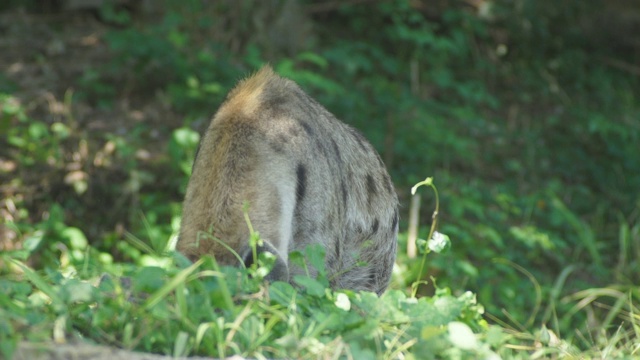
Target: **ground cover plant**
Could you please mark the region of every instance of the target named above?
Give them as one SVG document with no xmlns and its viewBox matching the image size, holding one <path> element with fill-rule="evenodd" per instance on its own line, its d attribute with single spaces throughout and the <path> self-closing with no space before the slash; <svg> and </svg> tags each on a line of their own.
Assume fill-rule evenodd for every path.
<svg viewBox="0 0 640 360">
<path fill-rule="evenodd" d="M 245 1 L 166 1 L 147 7 L 109 0 L 101 7 L 67 8 L 65 2 L 9 1 L 0 5 L 0 129 L 0 350 L 6 357 L 22 341 L 87 341 L 164 354 L 242 355 L 257 357 L 350 358 L 471 358 L 496 355 L 506 358 L 632 358 L 639 355 L 640 241 L 640 114 L 637 34 L 639 11 L 632 1 L 560 2 L 551 0 L 487 1 Z M 399 255 L 390 292 L 379 299 L 363 294 L 327 290 L 322 279 L 301 279 L 297 289 L 283 284 L 264 285 L 244 270 L 218 269 L 211 258 L 191 265 L 169 251 L 180 222 L 180 205 L 200 135 L 229 87 L 267 61 L 282 75 L 293 79 L 339 117 L 360 129 L 384 157 L 404 206 Z M 439 191 L 438 232 L 450 236 L 450 250 L 414 258 L 406 254 L 411 187 L 426 176 L 433 176 Z M 417 238 L 431 239 L 435 196 L 429 191 L 417 192 L 423 201 Z"/>
<path fill-rule="evenodd" d="M 416 298 L 398 290 L 390 291 L 381 298 L 370 292 L 332 291 L 324 267 L 324 250 L 318 246 L 308 248 L 304 254 L 292 254 L 304 265 L 306 261 L 320 269 L 318 277 L 299 276 L 295 279 L 296 287 L 284 282 L 265 283 L 261 280 L 269 270 L 268 261 L 258 260 L 251 269 L 219 268 L 214 258 L 206 257 L 192 264 L 178 253 L 173 256 L 154 255 L 157 265 L 133 266 L 129 264 L 93 264 L 90 258 L 71 262 L 65 267 L 39 274 L 18 260 L 25 252 L 2 256 L 3 262 L 21 274 L 2 278 L 2 335 L 0 342 L 4 356 L 11 357 L 22 339 L 36 343 L 53 337 L 54 341 L 63 342 L 82 339 L 123 348 L 178 356 L 203 355 L 219 358 L 237 354 L 251 358 L 347 358 L 368 359 L 413 356 L 420 358 L 498 358 L 491 349 L 509 337 L 496 328 L 491 330 L 482 318 L 483 309 L 470 292 L 454 297 L 448 289 L 440 289 L 435 296 Z M 472 330 L 490 333 L 480 341 Z M 252 237 L 254 247 L 261 241 L 255 233 Z"/>
</svg>

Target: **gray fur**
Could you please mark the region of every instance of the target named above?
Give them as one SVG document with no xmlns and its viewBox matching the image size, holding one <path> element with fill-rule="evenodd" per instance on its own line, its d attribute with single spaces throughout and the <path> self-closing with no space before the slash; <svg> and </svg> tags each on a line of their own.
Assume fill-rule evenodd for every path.
<svg viewBox="0 0 640 360">
<path fill-rule="evenodd" d="M 288 252 L 302 250 L 309 244 L 322 244 L 326 250 L 326 266 L 333 288 L 373 291 L 380 294 L 387 288 L 396 256 L 398 223 L 397 197 L 387 171 L 375 150 L 358 131 L 341 122 L 304 92 L 293 82 L 275 75 L 269 67 L 265 67 L 254 76 L 241 82 L 230 94 L 213 119 L 203 138 L 186 194 L 178 250 L 193 258 L 212 253 L 221 264 L 236 265 L 238 260 L 213 241 L 197 240 L 198 233 L 213 227 L 215 235 L 240 254 L 246 254 L 249 235 L 242 213 L 242 206 L 245 201 L 250 203 L 249 216 L 254 227 L 266 243 L 266 248 L 280 258 L 276 279 L 286 280 L 302 270 L 288 264 Z"/>
</svg>

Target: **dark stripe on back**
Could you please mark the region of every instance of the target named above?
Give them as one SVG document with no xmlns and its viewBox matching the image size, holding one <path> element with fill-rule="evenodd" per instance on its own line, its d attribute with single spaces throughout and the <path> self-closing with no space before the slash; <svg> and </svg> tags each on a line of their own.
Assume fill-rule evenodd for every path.
<svg viewBox="0 0 640 360">
<path fill-rule="evenodd" d="M 379 220 L 376 218 L 373 223 L 372 228 L 372 236 L 376 234 L 379 228 Z"/>
<path fill-rule="evenodd" d="M 296 193 L 296 198 L 297 202 L 299 202 L 304 198 L 306 190 L 306 175 L 307 177 L 306 170 L 307 172 L 306 167 L 302 164 L 298 164 L 296 171 L 297 182 Z"/>
<path fill-rule="evenodd" d="M 370 272 L 368 278 L 368 285 L 369 285 L 371 289 L 373 289 L 377 283 L 376 279 L 377 277 L 375 271 L 375 267 L 372 268 L 373 271 Z"/>
<path fill-rule="evenodd" d="M 313 137 L 314 133 L 314 131 L 312 127 L 308 123 L 304 121 L 300 121 L 300 123 L 309 137 Z"/>
<path fill-rule="evenodd" d="M 386 172 L 384 173 L 383 173 L 385 181 L 384 181 L 386 186 L 389 193 L 389 194 L 393 194 L 394 191 L 393 184 L 388 174 Z"/>
<path fill-rule="evenodd" d="M 191 173 L 193 174 L 195 167 L 196 162 L 199 154 L 202 142 L 202 139 L 198 144 L 195 154 L 194 159 L 192 166 Z"/>
<path fill-rule="evenodd" d="M 328 159 L 329 157 L 328 151 L 326 147 L 322 141 L 319 140 L 321 139 L 316 139 L 316 146 L 323 156 Z"/>
<path fill-rule="evenodd" d="M 285 137 L 281 135 L 276 139 L 272 139 L 269 143 L 270 147 L 277 153 L 281 153 L 280 154 L 284 153 L 284 143 L 287 141 L 281 141 L 283 140 L 281 139 Z"/>
<path fill-rule="evenodd" d="M 372 175 L 369 173 L 366 177 L 367 194 L 368 198 L 368 204 L 371 205 L 374 197 L 377 193 L 377 189 L 375 181 Z"/>
<path fill-rule="evenodd" d="M 392 224 L 391 230 L 394 231 L 395 231 L 397 225 L 399 220 L 399 216 L 398 211 L 396 208 L 393 219 Z"/>
<path fill-rule="evenodd" d="M 336 158 L 337 158 L 339 165 L 342 165 L 342 159 L 338 144 L 337 144 L 336 140 L 332 138 L 331 140 Z"/>
<path fill-rule="evenodd" d="M 347 206 L 348 194 L 345 182 L 342 179 L 340 186 L 341 184 L 342 198 L 343 202 L 343 206 L 345 213 L 347 210 Z"/>
</svg>

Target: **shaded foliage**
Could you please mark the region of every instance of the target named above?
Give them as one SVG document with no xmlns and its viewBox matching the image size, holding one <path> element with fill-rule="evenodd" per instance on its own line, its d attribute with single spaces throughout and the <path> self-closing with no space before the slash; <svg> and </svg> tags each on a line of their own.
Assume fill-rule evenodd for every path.
<svg viewBox="0 0 640 360">
<path fill-rule="evenodd" d="M 497 317 L 506 308 L 512 320 L 528 326 L 554 322 L 554 314 L 569 310 L 574 304 L 558 301 L 564 295 L 590 287 L 631 286 L 640 275 L 640 114 L 637 34 L 639 11 L 630 1 L 560 1 L 548 0 L 490 1 L 357 1 L 340 3 L 317 1 L 164 1 L 142 10 L 106 6 L 97 10 L 106 58 L 87 67 L 64 86 L 77 88 L 75 95 L 57 88 L 64 110 L 56 115 L 24 110 L 30 99 L 19 94 L 19 80 L 7 73 L 0 77 L 0 130 L 0 150 L 3 202 L 4 235 L 13 242 L 0 244 L 5 249 L 42 247 L 38 268 L 59 264 L 59 243 L 70 249 L 79 247 L 77 229 L 101 253 L 126 261 L 142 261 L 144 250 L 124 240 L 128 231 L 159 249 L 178 228 L 181 200 L 198 136 L 228 90 L 240 78 L 269 60 L 281 75 L 291 77 L 340 118 L 361 129 L 381 153 L 406 204 L 409 187 L 426 176 L 435 176 L 441 190 L 440 230 L 452 238 L 451 252 L 430 258 L 429 274 L 459 295 L 468 288 L 478 293 L 479 300 Z M 106 131 L 91 131 L 91 116 L 74 116 L 85 102 L 110 114 L 125 99 L 136 106 L 150 101 L 165 116 L 118 122 L 116 127 L 98 115 Z M 418 277 L 418 260 L 401 257 L 397 287 L 406 286 Z M 567 334 L 586 325 L 583 313 L 563 319 L 560 330 Z M 423 286 L 422 294 L 432 294 L 435 287 Z M 431 214 L 423 213 L 423 223 L 429 224 Z"/>
</svg>

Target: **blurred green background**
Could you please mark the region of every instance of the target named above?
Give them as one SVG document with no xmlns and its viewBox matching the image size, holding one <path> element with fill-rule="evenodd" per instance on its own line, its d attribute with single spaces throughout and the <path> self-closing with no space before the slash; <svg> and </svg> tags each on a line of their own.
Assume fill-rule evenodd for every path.
<svg viewBox="0 0 640 360">
<path fill-rule="evenodd" d="M 407 219 L 411 185 L 432 175 L 440 192 L 439 231 L 451 236 L 451 251 L 428 256 L 428 276 L 457 293 L 474 290 L 492 320 L 525 327 L 553 322 L 564 333 L 592 325 L 597 314 L 617 305 L 617 296 L 592 296 L 597 289 L 608 289 L 632 300 L 640 298 L 640 5 L 634 0 L 559 1 L 555 0 L 356 0 L 334 1 L 293 0 L 145 1 L 2 1 L 0 16 L 0 251 L 24 251 L 36 269 L 82 263 L 145 262 L 145 248 L 162 250 L 179 227 L 181 203 L 199 137 L 230 87 L 268 61 L 279 74 L 293 79 L 337 117 L 361 130 L 380 152 L 389 169 L 403 205 L 403 219 Z M 420 260 L 405 256 L 407 222 L 403 221 L 395 289 L 405 287 L 417 278 Z M 427 236 L 434 204 L 432 193 L 423 192 L 420 236 Z M 432 294 L 434 282 L 420 289 L 420 294 Z"/>
</svg>

